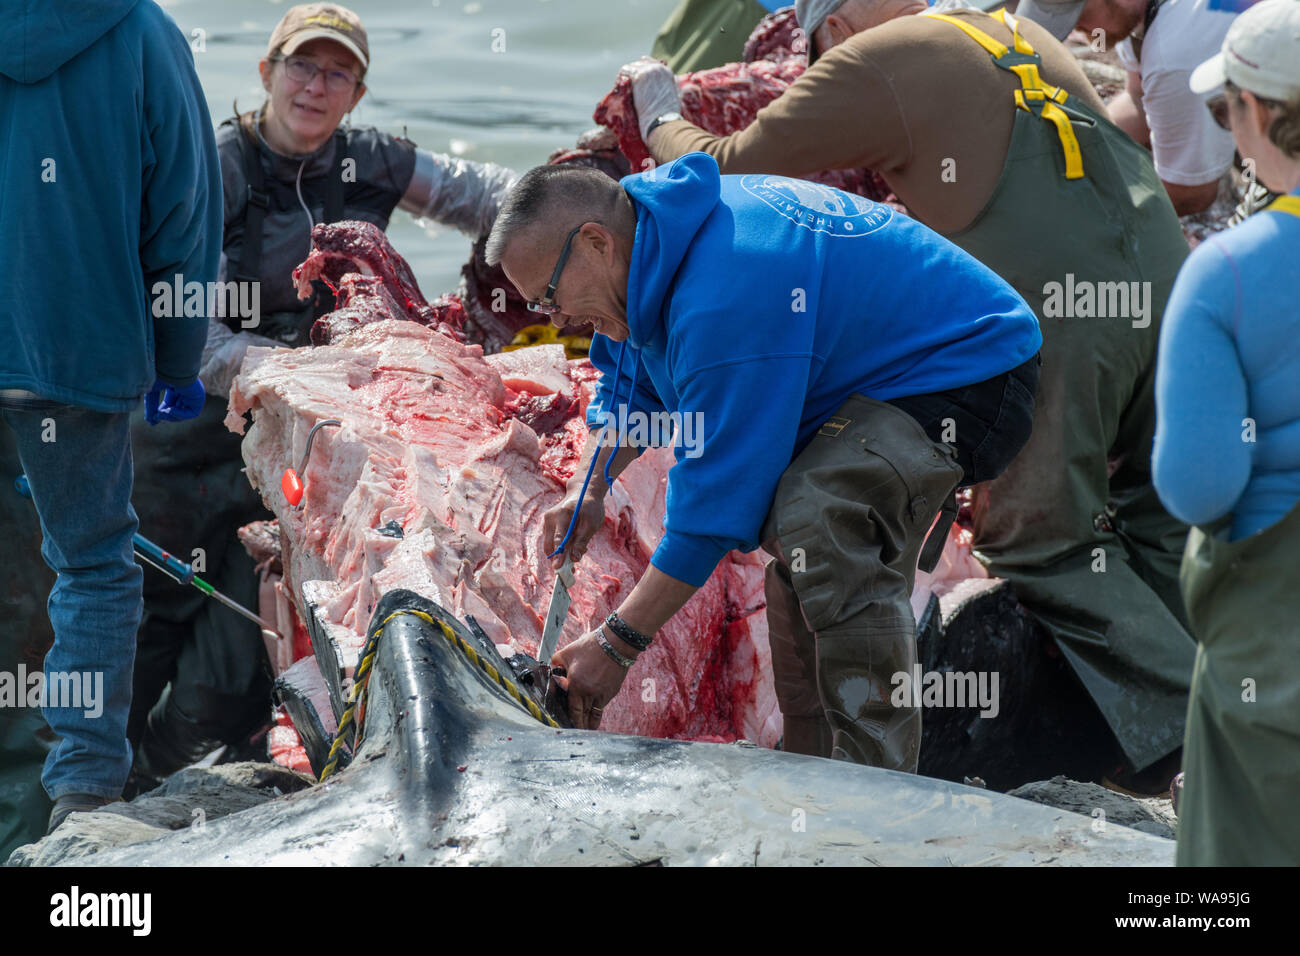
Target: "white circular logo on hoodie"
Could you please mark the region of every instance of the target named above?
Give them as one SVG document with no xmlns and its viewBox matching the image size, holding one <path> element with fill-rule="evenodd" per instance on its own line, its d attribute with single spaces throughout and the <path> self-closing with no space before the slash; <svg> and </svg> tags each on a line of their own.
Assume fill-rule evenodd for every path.
<svg viewBox="0 0 1300 956">
<path fill-rule="evenodd" d="M 812 231 L 839 237 L 853 237 L 867 235 L 882 228 L 893 216 L 892 208 L 860 196 L 809 181 L 769 175 L 747 175 L 742 178 L 741 187 L 790 220 Z"/>
</svg>

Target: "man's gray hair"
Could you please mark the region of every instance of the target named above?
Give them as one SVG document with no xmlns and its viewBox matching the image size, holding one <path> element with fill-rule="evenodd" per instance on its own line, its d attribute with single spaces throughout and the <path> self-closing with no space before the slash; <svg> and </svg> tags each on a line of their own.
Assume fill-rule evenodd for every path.
<svg viewBox="0 0 1300 956">
<path fill-rule="evenodd" d="M 502 204 L 486 243 L 485 260 L 490 267 L 499 263 L 507 247 L 514 239 L 538 226 L 545 226 L 560 237 L 575 226 L 590 221 L 603 221 L 607 225 L 623 191 L 618 182 L 602 172 L 589 167 L 554 165 L 542 165 L 529 170 L 513 187 Z"/>
</svg>

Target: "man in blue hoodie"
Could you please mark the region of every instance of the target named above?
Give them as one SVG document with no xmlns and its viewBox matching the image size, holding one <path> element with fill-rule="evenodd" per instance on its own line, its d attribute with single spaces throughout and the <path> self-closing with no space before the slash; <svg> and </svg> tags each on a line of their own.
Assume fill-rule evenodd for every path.
<svg viewBox="0 0 1300 956">
<path fill-rule="evenodd" d="M 188 44 L 173 22 L 152 0 L 5 0 L 0 25 L 0 246 L 9 284 L 0 319 L 0 414 L 9 429 L 41 521 L 44 559 L 58 576 L 47 603 L 55 640 L 44 661 L 44 694 L 25 694 L 27 707 L 40 702 L 45 719 L 61 740 L 45 762 L 42 784 L 54 803 L 51 831 L 73 810 L 92 809 L 119 797 L 132 760 L 126 734 L 136 633 L 141 613 L 141 571 L 133 557 L 132 461 L 127 417 L 144 395 L 148 419 L 154 423 L 192 418 L 205 398 L 197 376 L 207 325 L 206 314 L 173 316 L 151 300 L 155 283 L 210 283 L 216 278 L 222 227 L 221 182 L 212 128 Z"/>
<path fill-rule="evenodd" d="M 617 183 L 593 170 L 540 166 L 518 182 L 499 214 L 486 250 L 538 312 L 595 326 L 591 357 L 601 374 L 588 417 L 591 433 L 564 501 L 547 514 L 545 537 L 577 559 L 603 521 L 607 485 L 646 444 L 666 444 L 665 423 L 702 441 L 677 441 L 666 493 L 665 533 L 639 583 L 605 625 L 562 649 L 552 662 L 566 668 L 571 714 L 579 727 L 595 727 L 637 653 L 708 577 L 727 550 L 764 548 L 774 555 L 766 580 L 777 692 L 784 718 L 784 749 L 914 772 L 920 737 L 919 712 L 890 705 L 895 673 L 910 673 L 916 654 L 910 594 L 917 562 L 932 567 L 950 522 L 942 520 L 924 552 L 921 544 L 942 507 L 950 520 L 953 490 L 999 474 L 1029 436 L 1041 338 L 1034 315 L 1016 292 L 986 267 L 923 225 L 884 206 L 816 183 L 767 175 L 721 176 L 712 157 L 698 153 Z"/>
</svg>

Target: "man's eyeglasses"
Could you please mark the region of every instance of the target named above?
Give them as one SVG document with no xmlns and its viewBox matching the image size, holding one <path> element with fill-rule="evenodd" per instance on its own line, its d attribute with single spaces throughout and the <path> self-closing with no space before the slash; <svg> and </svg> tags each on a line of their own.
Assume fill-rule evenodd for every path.
<svg viewBox="0 0 1300 956">
<path fill-rule="evenodd" d="M 573 239 L 586 223 L 582 223 L 570 231 L 566 239 L 549 283 L 543 296 L 539 300 L 527 302 L 527 307 L 530 311 L 550 316 L 559 313 L 562 309 L 553 301 L 561 275 L 570 253 Z"/>
<path fill-rule="evenodd" d="M 1229 115 L 1229 105 L 1226 92 L 1220 92 L 1206 101 L 1206 106 L 1216 123 L 1224 130 L 1231 131 Z"/>
<path fill-rule="evenodd" d="M 321 67 L 309 60 L 296 56 L 280 57 L 284 62 L 286 75 L 295 82 L 304 86 L 310 84 L 318 73 L 325 72 L 325 86 L 329 92 L 336 93 L 351 91 L 359 81 L 356 75 L 348 71 L 340 70 L 326 71 Z"/>
</svg>

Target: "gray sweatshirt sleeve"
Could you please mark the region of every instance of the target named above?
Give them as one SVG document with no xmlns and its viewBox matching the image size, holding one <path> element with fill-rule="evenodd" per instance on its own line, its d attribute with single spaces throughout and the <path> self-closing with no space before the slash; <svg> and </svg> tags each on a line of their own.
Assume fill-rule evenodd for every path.
<svg viewBox="0 0 1300 956">
<path fill-rule="evenodd" d="M 247 349 L 252 346 L 278 347 L 284 343 L 248 331 L 234 332 L 219 318 L 209 317 L 207 339 L 202 352 L 199 375 L 207 393 L 227 398 L 234 378 L 239 372 Z M 220 258 L 219 281 L 227 281 L 228 260 L 224 251 Z"/>
<path fill-rule="evenodd" d="M 489 232 L 502 202 L 517 177 L 513 170 L 490 163 L 481 163 L 417 149 L 415 167 L 410 184 L 399 203 L 400 207 L 417 217 L 430 219 L 452 226 L 475 239 Z"/>
</svg>

